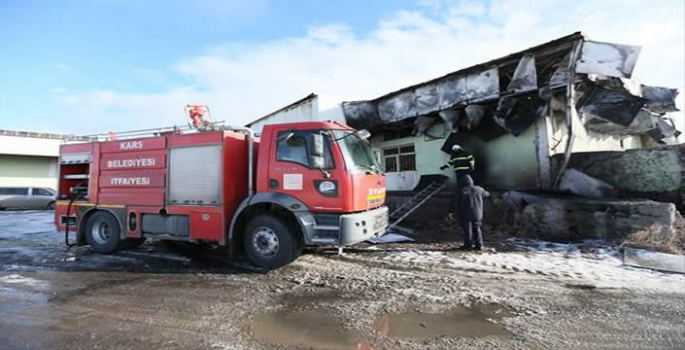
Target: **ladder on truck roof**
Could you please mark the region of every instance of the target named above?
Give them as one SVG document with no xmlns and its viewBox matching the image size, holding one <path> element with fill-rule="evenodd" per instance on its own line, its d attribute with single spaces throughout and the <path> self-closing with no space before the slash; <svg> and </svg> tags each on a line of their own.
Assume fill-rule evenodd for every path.
<svg viewBox="0 0 685 350">
<path fill-rule="evenodd" d="M 222 130 L 222 125 L 226 122 L 222 121 L 214 123 L 215 128 L 204 130 L 197 130 L 196 128 L 189 125 L 181 126 L 175 126 L 156 128 L 145 129 L 117 132 L 94 134 L 81 136 L 69 135 L 62 139 L 62 143 L 94 142 L 99 142 L 108 141 L 129 139 L 150 137 L 154 137 L 169 133 L 174 133 L 178 132 L 189 133 L 218 130 Z"/>
<path fill-rule="evenodd" d="M 391 222 L 388 227 L 388 229 L 394 228 L 408 216 L 419 208 L 432 197 L 446 187 L 446 179 L 440 179 L 432 182 L 427 186 L 388 215 Z"/>
</svg>

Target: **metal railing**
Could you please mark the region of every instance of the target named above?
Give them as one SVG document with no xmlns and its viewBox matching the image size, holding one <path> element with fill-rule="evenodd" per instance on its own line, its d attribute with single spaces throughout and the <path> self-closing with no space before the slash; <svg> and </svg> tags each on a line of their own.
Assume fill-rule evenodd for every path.
<svg viewBox="0 0 685 350">
<path fill-rule="evenodd" d="M 145 129 L 127 131 L 95 134 L 79 136 L 71 135 L 63 135 L 62 139 L 63 143 L 94 142 L 103 142 L 107 141 L 131 139 L 137 138 L 154 137 L 162 135 L 162 134 L 179 132 L 188 133 L 193 133 L 205 131 L 214 131 L 223 130 L 224 121 L 218 121 L 220 122 L 213 123 L 211 127 L 199 130 L 188 125 Z"/>
</svg>

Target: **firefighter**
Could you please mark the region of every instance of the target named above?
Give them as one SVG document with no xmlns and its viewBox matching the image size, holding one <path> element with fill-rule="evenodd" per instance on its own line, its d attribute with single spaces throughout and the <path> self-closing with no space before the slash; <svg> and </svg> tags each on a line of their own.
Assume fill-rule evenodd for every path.
<svg viewBox="0 0 685 350">
<path fill-rule="evenodd" d="M 480 186 L 475 185 L 470 175 L 464 175 L 464 186 L 461 193 L 459 207 L 459 222 L 464 232 L 464 245 L 459 249 L 464 250 L 469 250 L 474 249 L 478 251 L 482 250 L 483 246 L 483 241 L 481 228 L 483 215 L 483 198 L 491 196 L 488 192 Z"/>
<path fill-rule="evenodd" d="M 440 170 L 444 170 L 450 167 L 454 169 L 457 183 L 457 190 L 456 192 L 457 196 L 453 198 L 450 211 L 456 211 L 460 202 L 462 189 L 464 186 L 464 176 L 467 175 L 471 176 L 475 166 L 475 160 L 473 156 L 467 152 L 459 145 L 456 144 L 451 147 L 451 155 L 450 159 L 447 163 L 440 167 Z M 449 217 L 452 217 L 451 212 Z"/>
</svg>

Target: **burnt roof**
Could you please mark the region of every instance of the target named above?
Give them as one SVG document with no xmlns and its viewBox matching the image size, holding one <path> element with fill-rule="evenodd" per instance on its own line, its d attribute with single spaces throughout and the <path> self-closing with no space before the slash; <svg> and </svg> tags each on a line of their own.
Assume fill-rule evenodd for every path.
<svg viewBox="0 0 685 350">
<path fill-rule="evenodd" d="M 386 94 L 376 98 L 370 101 L 375 101 L 379 100 L 408 91 L 411 91 L 423 86 L 433 84 L 444 79 L 459 75 L 462 75 L 494 66 L 498 66 L 509 63 L 513 61 L 517 62 L 520 57 L 526 53 L 543 51 L 560 47 L 566 44 L 571 44 L 578 40 L 586 40 L 587 38 L 582 32 L 578 31 L 566 36 L 511 54 L 479 64 L 458 70 L 447 74 L 424 82 L 409 86 L 403 88 Z"/>
</svg>

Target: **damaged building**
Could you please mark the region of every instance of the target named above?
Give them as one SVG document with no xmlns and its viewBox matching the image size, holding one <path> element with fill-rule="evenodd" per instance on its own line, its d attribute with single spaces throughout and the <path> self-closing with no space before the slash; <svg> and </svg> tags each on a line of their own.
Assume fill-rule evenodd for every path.
<svg viewBox="0 0 685 350">
<path fill-rule="evenodd" d="M 675 111 L 676 89 L 642 85 L 631 76 L 640 51 L 640 47 L 590 41 L 581 33 L 574 34 L 498 59 L 454 72 L 436 79 L 399 90 L 369 101 L 344 102 L 342 106 L 347 123 L 355 128 L 371 130 L 371 143 L 378 151 L 388 174 L 388 191 L 412 191 L 427 176 L 442 174 L 453 180 L 454 174 L 448 170 L 441 172 L 438 168 L 448 160 L 447 151 L 457 142 L 477 158 L 475 180 L 489 188 L 501 190 L 551 190 L 555 188 L 573 153 L 627 150 L 675 142 L 678 133 L 667 113 Z"/>
<path fill-rule="evenodd" d="M 495 192 L 524 191 L 538 193 L 570 192 L 586 198 L 648 198 L 682 204 L 684 195 L 685 149 L 674 145 L 680 133 L 669 113 L 677 111 L 675 99 L 679 92 L 673 88 L 643 85 L 632 76 L 641 47 L 588 40 L 584 34 L 578 32 L 525 50 L 457 71 L 435 79 L 401 89 L 371 100 L 319 102 L 321 97 L 314 94 L 252 123 L 247 126 L 290 121 L 296 116 L 303 120 L 340 120 L 357 129 L 368 129 L 372 135 L 369 139 L 387 176 L 387 187 L 392 221 L 398 223 L 433 196 L 434 207 L 447 208 L 448 189 L 455 184 L 454 171 L 439 168 L 448 161 L 450 148 L 457 143 L 476 157 L 475 178 L 477 183 Z M 595 209 L 601 207 L 604 212 L 637 213 L 645 205 L 623 202 L 586 205 L 573 202 L 572 206 L 594 208 L 587 213 L 599 221 L 591 231 L 604 232 L 620 215 L 596 215 Z M 541 218 L 555 216 L 536 212 L 528 215 L 531 220 L 541 224 Z M 428 210 L 433 217 L 444 217 L 444 210 Z M 675 213 L 675 206 L 650 211 Z M 577 210 L 566 208 L 564 203 L 557 205 L 560 213 Z M 677 220 L 661 220 L 673 226 Z M 639 213 L 644 223 L 652 220 Z M 541 230 L 548 230 L 550 226 L 538 225 Z M 637 160 L 644 160 L 640 165 L 633 164 Z M 634 227 L 629 223 L 620 227 Z"/>
</svg>

